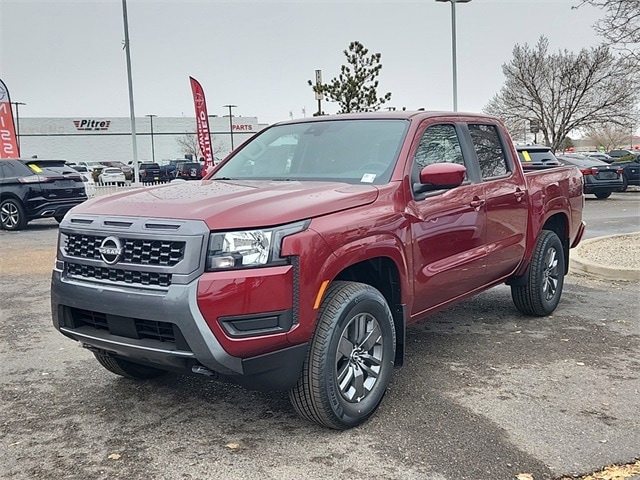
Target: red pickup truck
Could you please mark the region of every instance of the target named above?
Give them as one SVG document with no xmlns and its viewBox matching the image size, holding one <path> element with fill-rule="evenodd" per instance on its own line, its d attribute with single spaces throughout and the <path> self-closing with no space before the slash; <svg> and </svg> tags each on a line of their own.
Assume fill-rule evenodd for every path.
<svg viewBox="0 0 640 480">
<path fill-rule="evenodd" d="M 344 429 L 363 423 L 379 406 L 395 368 L 403 364 L 406 326 L 494 285 L 509 283 L 516 309 L 527 315 L 548 315 L 558 306 L 568 265 L 569 249 L 578 245 L 584 231 L 582 174 L 572 166 L 524 174 L 509 136 L 498 119 L 472 114 L 434 112 L 392 112 L 319 117 L 280 123 L 263 130 L 231 154 L 202 181 L 173 183 L 92 199 L 73 209 L 61 223 L 51 292 L 53 323 L 60 332 L 87 347 L 106 370 L 133 379 L 153 378 L 170 370 L 188 371 L 258 389 L 288 390 L 295 409 L 306 419 L 331 428 Z"/>
</svg>

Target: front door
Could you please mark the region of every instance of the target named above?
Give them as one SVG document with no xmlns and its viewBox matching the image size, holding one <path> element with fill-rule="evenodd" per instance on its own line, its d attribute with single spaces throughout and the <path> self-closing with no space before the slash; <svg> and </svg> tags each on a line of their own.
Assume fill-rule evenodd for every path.
<svg viewBox="0 0 640 480">
<path fill-rule="evenodd" d="M 415 196 L 407 205 L 407 215 L 410 221 L 413 246 L 414 303 L 411 313 L 414 316 L 475 289 L 482 284 L 485 278 L 485 211 L 483 186 L 474 173 L 475 169 L 471 168 L 471 159 L 465 160 L 459 139 L 459 127 L 452 123 L 430 125 L 423 132 L 414 155 L 411 181 L 415 184 L 420 169 L 429 164 L 443 162 L 458 163 L 467 166 L 467 177 L 462 185 L 451 189 L 434 191 Z"/>
</svg>

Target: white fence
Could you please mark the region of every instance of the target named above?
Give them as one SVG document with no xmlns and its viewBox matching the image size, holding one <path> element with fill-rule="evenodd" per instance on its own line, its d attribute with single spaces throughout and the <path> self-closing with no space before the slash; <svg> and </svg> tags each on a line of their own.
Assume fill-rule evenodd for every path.
<svg viewBox="0 0 640 480">
<path fill-rule="evenodd" d="M 85 188 L 89 197 L 103 196 L 112 194 L 156 185 L 169 182 L 138 183 L 137 185 L 128 182 L 124 185 L 110 184 L 85 184 Z"/>
</svg>

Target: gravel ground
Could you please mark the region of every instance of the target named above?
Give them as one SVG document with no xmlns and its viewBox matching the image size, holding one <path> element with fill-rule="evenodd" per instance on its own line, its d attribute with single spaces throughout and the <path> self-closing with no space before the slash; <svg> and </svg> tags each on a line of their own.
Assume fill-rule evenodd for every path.
<svg viewBox="0 0 640 480">
<path fill-rule="evenodd" d="M 611 268 L 623 268 L 640 269 L 640 232 L 636 233 L 606 237 L 602 237 L 584 241 L 577 247 L 577 254 L 583 258 L 597 264 Z"/>
</svg>

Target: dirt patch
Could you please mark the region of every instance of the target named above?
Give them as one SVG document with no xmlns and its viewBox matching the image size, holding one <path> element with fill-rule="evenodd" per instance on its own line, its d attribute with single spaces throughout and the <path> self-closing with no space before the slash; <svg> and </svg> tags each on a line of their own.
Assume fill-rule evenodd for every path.
<svg viewBox="0 0 640 480">
<path fill-rule="evenodd" d="M 54 264 L 56 252 L 56 248 L 51 246 L 24 248 L 7 242 L 3 242 L 0 259 L 0 275 L 31 275 L 46 274 L 52 271 Z"/>
</svg>

